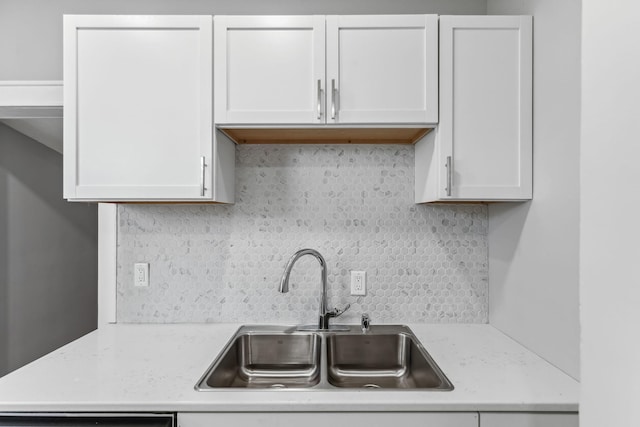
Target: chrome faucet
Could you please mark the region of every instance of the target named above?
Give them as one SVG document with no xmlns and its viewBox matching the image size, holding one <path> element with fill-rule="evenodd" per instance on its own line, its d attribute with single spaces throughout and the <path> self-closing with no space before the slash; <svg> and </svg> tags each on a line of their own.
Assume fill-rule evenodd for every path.
<svg viewBox="0 0 640 427">
<path fill-rule="evenodd" d="M 312 255 L 317 259 L 321 267 L 321 295 L 319 311 L 319 320 L 318 329 L 323 330 L 329 329 L 329 320 L 330 318 L 339 316 L 349 309 L 350 305 L 349 303 L 344 309 L 340 310 L 336 308 L 330 311 L 327 310 L 327 271 L 326 262 L 323 256 L 317 251 L 313 249 L 301 249 L 292 256 L 287 263 L 282 277 L 280 283 L 279 292 L 286 293 L 289 291 L 289 279 L 291 271 L 296 261 L 304 255 Z"/>
</svg>

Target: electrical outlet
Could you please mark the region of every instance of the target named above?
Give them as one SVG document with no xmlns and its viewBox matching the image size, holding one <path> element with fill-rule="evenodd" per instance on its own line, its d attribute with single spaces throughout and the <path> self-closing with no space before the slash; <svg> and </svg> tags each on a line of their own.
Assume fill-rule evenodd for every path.
<svg viewBox="0 0 640 427">
<path fill-rule="evenodd" d="M 134 286 L 139 287 L 149 287 L 149 263 L 134 263 Z"/>
<path fill-rule="evenodd" d="M 366 271 L 351 271 L 351 295 L 357 295 L 361 296 L 366 295 Z"/>
</svg>

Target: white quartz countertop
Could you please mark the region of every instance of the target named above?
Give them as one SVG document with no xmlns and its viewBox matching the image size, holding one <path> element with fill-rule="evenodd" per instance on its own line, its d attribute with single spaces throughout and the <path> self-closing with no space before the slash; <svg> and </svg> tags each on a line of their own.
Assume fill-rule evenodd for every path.
<svg viewBox="0 0 640 427">
<path fill-rule="evenodd" d="M 454 386 L 451 392 L 391 390 L 342 390 L 314 391 L 260 390 L 196 392 L 194 385 L 240 325 L 234 324 L 133 325 L 120 324 L 105 326 L 0 379 L 0 412 L 33 411 L 123 412 L 142 411 L 232 412 L 237 411 L 559 411 L 574 412 L 578 411 L 579 383 L 489 325 L 474 325 L 408 324 Z"/>
</svg>

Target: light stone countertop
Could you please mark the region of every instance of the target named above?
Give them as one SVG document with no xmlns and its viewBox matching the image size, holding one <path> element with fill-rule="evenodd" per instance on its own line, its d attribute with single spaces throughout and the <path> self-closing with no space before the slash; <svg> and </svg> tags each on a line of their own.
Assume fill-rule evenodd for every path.
<svg viewBox="0 0 640 427">
<path fill-rule="evenodd" d="M 180 411 L 188 412 L 291 411 L 545 411 L 578 412 L 579 383 L 491 326 L 483 324 L 408 324 L 426 349 L 454 385 L 455 389 L 449 392 L 420 391 L 356 390 L 304 391 L 267 390 L 196 392 L 193 386 L 238 328 L 240 324 L 191 324 L 147 325 L 120 324 L 105 326 L 0 379 L 0 412 L 25 411 L 85 412 Z"/>
</svg>

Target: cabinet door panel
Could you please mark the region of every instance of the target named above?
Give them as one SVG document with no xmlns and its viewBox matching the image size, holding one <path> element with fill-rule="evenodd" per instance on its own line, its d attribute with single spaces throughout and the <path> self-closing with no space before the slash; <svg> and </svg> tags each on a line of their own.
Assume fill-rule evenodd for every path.
<svg viewBox="0 0 640 427">
<path fill-rule="evenodd" d="M 452 171 L 442 168 L 441 182 L 452 181 L 451 195 L 442 194 L 453 199 L 531 199 L 532 163 L 532 89 L 531 82 L 532 66 L 531 17 L 468 17 L 441 17 L 440 26 L 441 36 L 440 65 L 441 99 L 439 136 L 441 145 L 440 162 L 446 165 L 448 156 L 452 158 Z"/>
<path fill-rule="evenodd" d="M 327 99 L 328 123 L 409 123 L 437 123 L 437 15 L 396 15 L 392 16 L 327 16 Z M 335 97 L 332 91 L 332 82 L 336 88 Z M 332 105 L 336 110 L 335 115 L 330 113 Z"/>
<path fill-rule="evenodd" d="M 211 185 L 206 185 L 209 194 L 202 195 L 202 186 L 211 180 L 211 171 L 207 171 L 203 181 L 202 158 L 206 165 L 211 165 L 212 151 L 212 56 L 211 52 L 212 23 L 210 17 L 89 16 L 65 17 L 65 197 L 84 199 L 142 200 L 151 199 L 211 199 Z"/>
<path fill-rule="evenodd" d="M 324 91 L 324 53 L 325 43 L 324 18 L 315 16 L 289 16 L 285 17 L 271 16 L 215 16 L 215 55 L 216 123 L 316 123 L 324 120 L 322 113 L 323 104 L 319 105 L 318 81 Z"/>
<path fill-rule="evenodd" d="M 578 427 L 579 423 L 579 418 L 577 413 L 483 413 L 480 413 L 480 427 Z"/>
<path fill-rule="evenodd" d="M 266 427 L 297 427 L 303 425 L 307 427 L 345 426 L 356 427 L 383 427 L 401 425 L 405 427 L 478 427 L 478 413 L 423 413 L 401 412 L 370 413 L 364 412 L 333 412 L 283 413 L 272 412 L 264 413 L 178 413 L 178 427 L 197 427 L 238 426 L 251 427 L 255 426 Z"/>
</svg>

